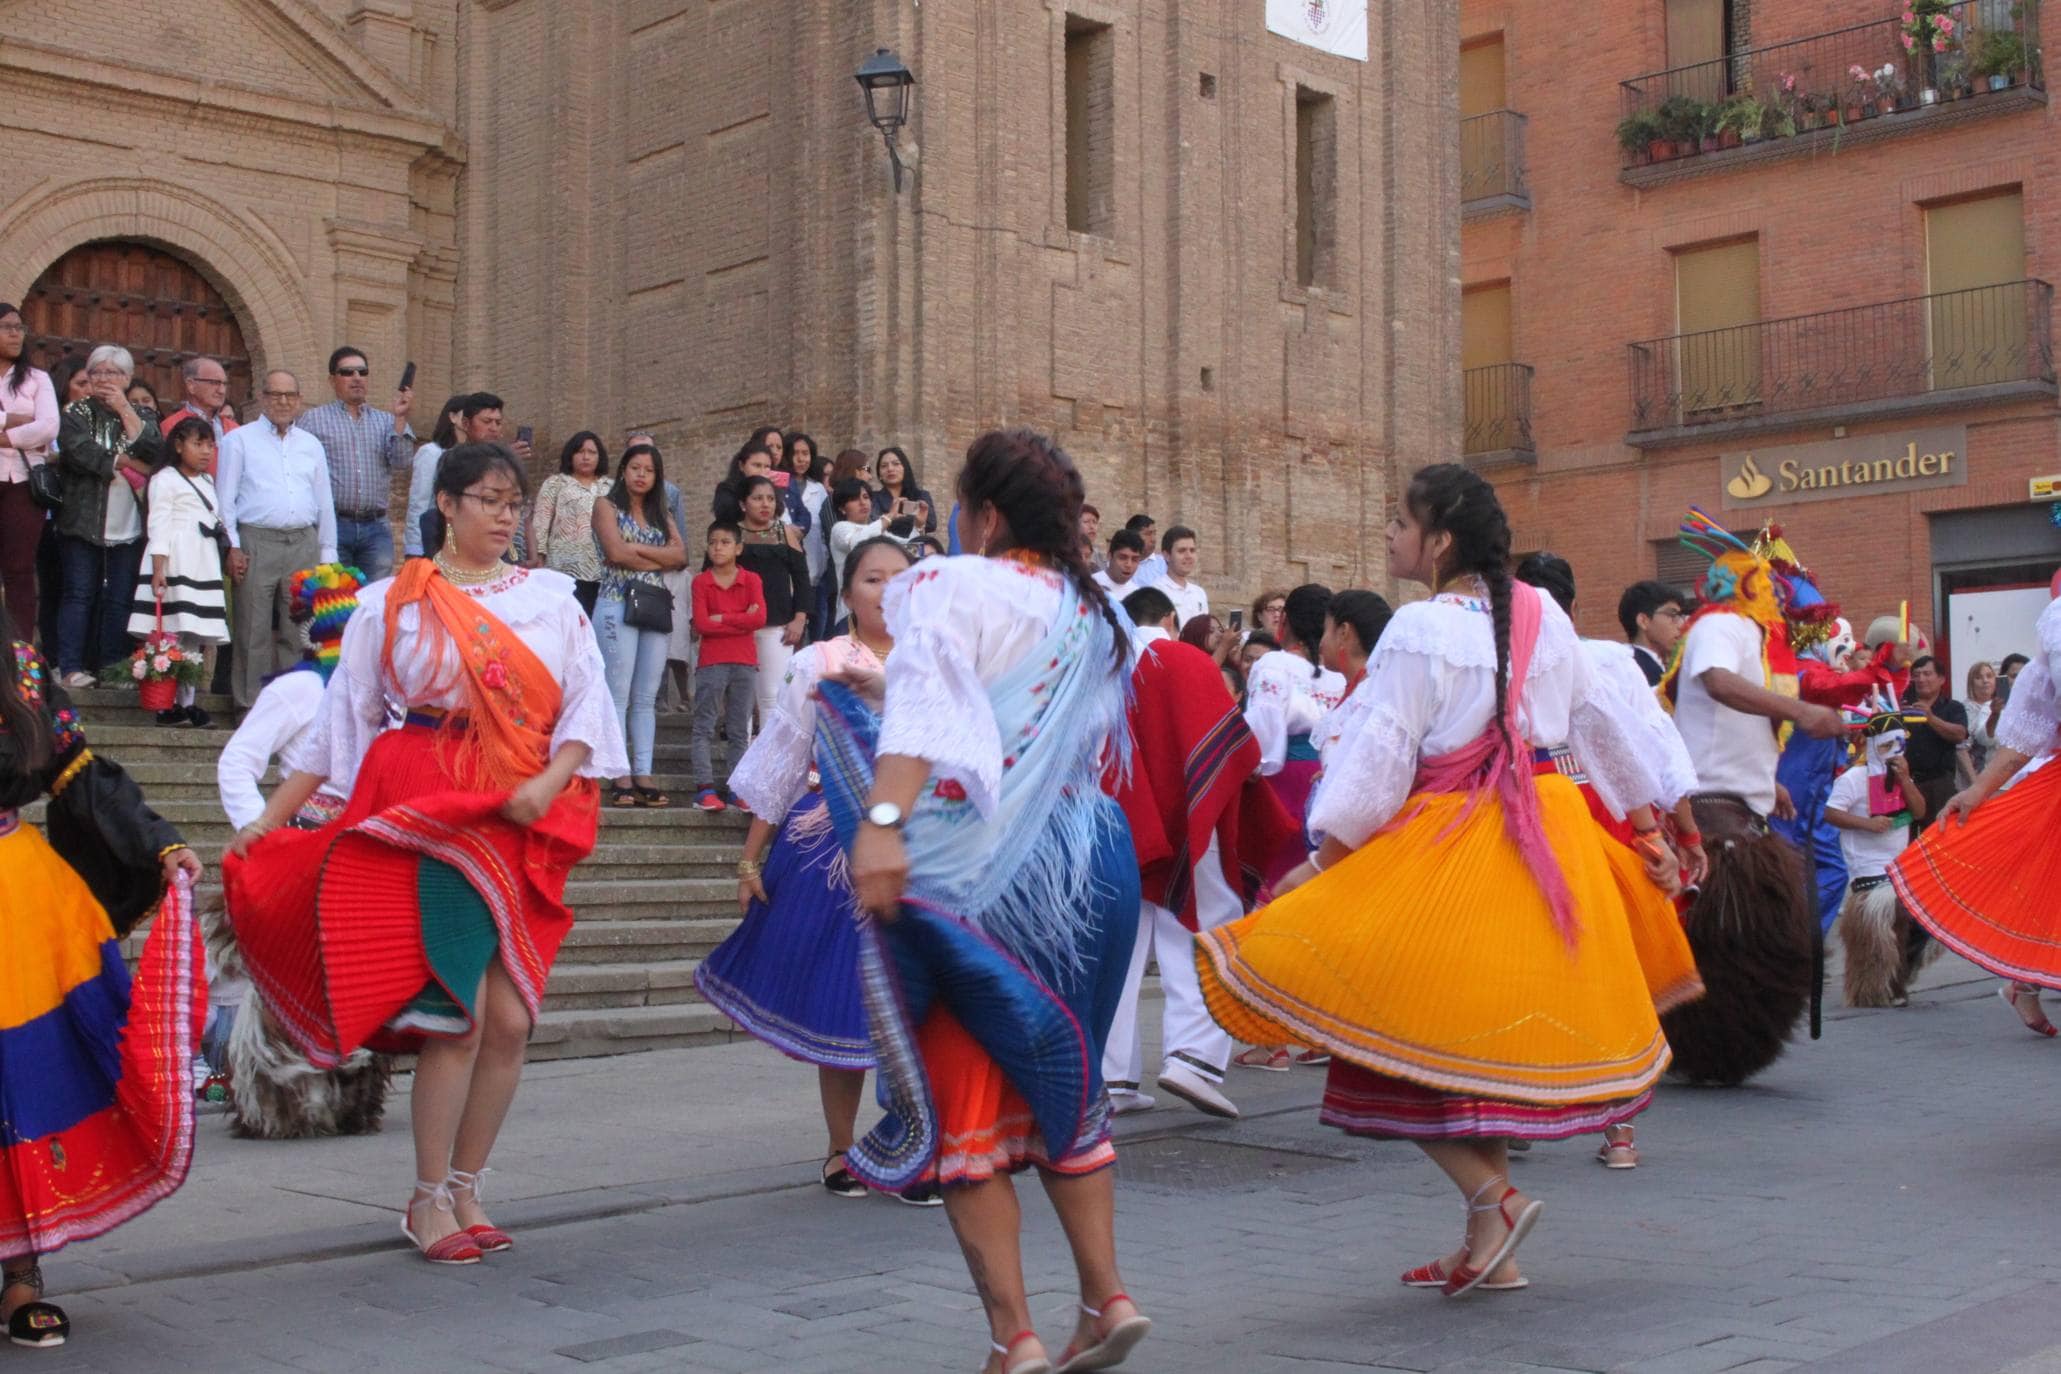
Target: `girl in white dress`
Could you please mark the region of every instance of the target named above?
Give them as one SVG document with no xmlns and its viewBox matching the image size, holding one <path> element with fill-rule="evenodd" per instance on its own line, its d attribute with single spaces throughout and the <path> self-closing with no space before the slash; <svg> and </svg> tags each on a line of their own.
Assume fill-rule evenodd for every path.
<svg viewBox="0 0 2061 1374">
<path fill-rule="evenodd" d="M 161 614 L 163 633 L 177 635 L 184 648 L 205 650 L 206 675 L 212 679 L 215 647 L 230 640 L 218 531 L 222 528 L 211 470 L 216 460 L 216 441 L 211 425 L 195 415 L 178 422 L 168 437 L 174 459 L 152 477 L 147 489 L 147 545 L 128 624 L 129 633 L 140 638 L 157 630 Z M 158 725 L 209 725 L 210 717 L 196 706 L 197 683 L 181 682 L 174 707 L 158 712 Z"/>
</svg>

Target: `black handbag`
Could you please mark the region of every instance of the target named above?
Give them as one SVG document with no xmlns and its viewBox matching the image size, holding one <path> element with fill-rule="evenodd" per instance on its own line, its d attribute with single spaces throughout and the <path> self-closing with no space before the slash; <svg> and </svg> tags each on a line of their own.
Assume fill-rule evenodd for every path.
<svg viewBox="0 0 2061 1374">
<path fill-rule="evenodd" d="M 663 586 L 640 581 L 630 581 L 624 587 L 624 624 L 636 630 L 670 634 L 673 628 L 673 594 Z"/>
<path fill-rule="evenodd" d="M 32 500 L 42 510 L 52 512 L 61 510 L 64 503 L 63 477 L 55 462 L 47 462 L 29 465 L 27 483 Z"/>
</svg>

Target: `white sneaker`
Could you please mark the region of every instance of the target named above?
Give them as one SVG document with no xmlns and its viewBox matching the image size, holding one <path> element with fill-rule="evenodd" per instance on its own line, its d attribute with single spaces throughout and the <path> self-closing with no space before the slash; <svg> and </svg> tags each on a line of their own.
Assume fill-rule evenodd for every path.
<svg viewBox="0 0 2061 1374">
<path fill-rule="evenodd" d="M 1117 1116 L 1153 1110 L 1157 1105 L 1157 1099 L 1136 1089 L 1116 1089 L 1109 1092 L 1112 1114 Z"/>
<path fill-rule="evenodd" d="M 1158 1086 L 1206 1114 L 1227 1119 L 1238 1119 L 1241 1113 L 1217 1086 L 1192 1067 L 1177 1060 L 1169 1060 L 1158 1078 Z"/>
</svg>

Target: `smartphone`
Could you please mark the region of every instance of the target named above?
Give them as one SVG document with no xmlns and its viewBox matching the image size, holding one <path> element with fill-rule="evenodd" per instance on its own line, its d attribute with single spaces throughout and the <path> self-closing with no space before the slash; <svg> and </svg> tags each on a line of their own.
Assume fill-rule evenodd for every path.
<svg viewBox="0 0 2061 1374">
<path fill-rule="evenodd" d="M 416 375 L 417 364 L 411 359 L 405 365 L 398 388 L 400 390 L 407 390 L 412 387 Z"/>
<path fill-rule="evenodd" d="M 1228 612 L 1228 628 L 1233 631 L 1241 631 L 1243 627 L 1243 611 L 1235 609 Z"/>
<path fill-rule="evenodd" d="M 533 441 L 534 431 L 532 426 L 525 425 L 518 428 L 516 437 L 518 442 L 528 446 Z"/>
</svg>

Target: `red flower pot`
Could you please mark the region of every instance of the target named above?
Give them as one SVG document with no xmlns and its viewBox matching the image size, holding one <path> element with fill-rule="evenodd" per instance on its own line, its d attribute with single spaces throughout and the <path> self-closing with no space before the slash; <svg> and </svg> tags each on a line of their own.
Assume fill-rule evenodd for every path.
<svg viewBox="0 0 2061 1374">
<path fill-rule="evenodd" d="M 149 711 L 163 711 L 171 709 L 175 703 L 178 684 L 172 678 L 140 682 L 138 686 L 139 703 L 142 708 Z"/>
</svg>

